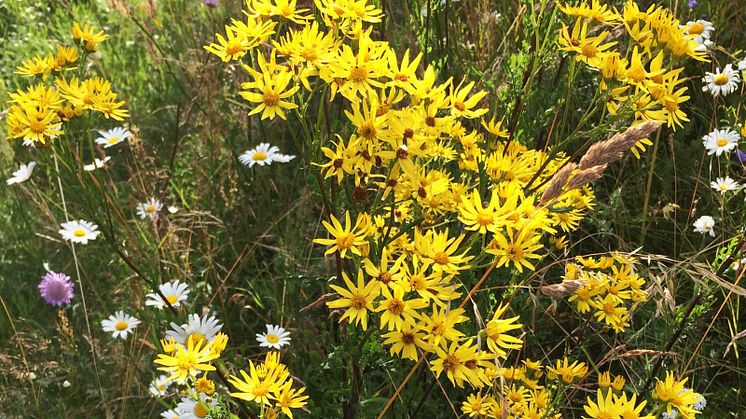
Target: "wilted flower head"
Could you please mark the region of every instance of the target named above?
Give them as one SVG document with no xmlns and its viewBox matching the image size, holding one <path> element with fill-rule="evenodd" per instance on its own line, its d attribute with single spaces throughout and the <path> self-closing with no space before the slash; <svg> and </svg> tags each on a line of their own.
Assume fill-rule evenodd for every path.
<svg viewBox="0 0 746 419">
<path fill-rule="evenodd" d="M 48 304 L 60 307 L 71 302 L 73 295 L 73 284 L 70 280 L 70 277 L 63 273 L 57 273 L 49 271 L 45 274 L 38 286 L 41 295 Z"/>
</svg>

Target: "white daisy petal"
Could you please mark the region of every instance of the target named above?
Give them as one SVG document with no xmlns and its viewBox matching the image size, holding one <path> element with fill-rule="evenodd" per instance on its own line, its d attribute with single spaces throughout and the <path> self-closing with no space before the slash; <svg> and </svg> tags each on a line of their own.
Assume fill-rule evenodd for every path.
<svg viewBox="0 0 746 419">
<path fill-rule="evenodd" d="M 19 169 L 13 173 L 11 178 L 7 179 L 6 184 L 10 185 L 24 182 L 30 178 L 37 163 L 32 161 L 27 164 L 20 164 Z"/>
<path fill-rule="evenodd" d="M 128 334 L 141 322 L 134 317 L 125 314 L 122 310 L 118 310 L 114 315 L 112 315 L 107 319 L 101 321 L 102 328 L 106 332 L 112 332 L 112 336 L 115 338 L 119 338 L 126 339 Z"/>
<path fill-rule="evenodd" d="M 83 220 L 79 220 L 75 221 L 71 221 L 60 224 L 62 228 L 58 231 L 64 239 L 75 243 L 79 243 L 85 245 L 87 244 L 89 240 L 94 240 L 99 236 L 98 226 L 90 222 Z"/>
</svg>

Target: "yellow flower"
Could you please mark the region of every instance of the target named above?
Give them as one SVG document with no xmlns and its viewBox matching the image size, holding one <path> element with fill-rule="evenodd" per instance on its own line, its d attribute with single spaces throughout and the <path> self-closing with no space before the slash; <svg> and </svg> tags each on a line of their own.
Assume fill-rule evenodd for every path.
<svg viewBox="0 0 746 419">
<path fill-rule="evenodd" d="M 562 24 L 558 41 L 563 51 L 568 51 L 577 53 L 576 60 L 584 62 L 590 66 L 598 68 L 604 56 L 608 54 L 607 50 L 617 44 L 614 42 L 604 43 L 605 38 L 609 35 L 609 31 L 604 31 L 594 37 L 588 37 L 588 22 L 579 17 L 570 33 L 566 25 Z"/>
<path fill-rule="evenodd" d="M 587 367 L 585 363 L 576 361 L 570 363 L 566 356 L 562 361 L 556 359 L 555 365 L 547 367 L 547 371 L 554 377 L 559 377 L 566 383 L 572 383 L 575 378 L 580 378 L 585 376 L 587 372 Z"/>
<path fill-rule="evenodd" d="M 41 107 L 30 104 L 21 104 L 12 106 L 9 110 L 7 121 L 11 138 L 20 138 L 44 144 L 50 139 L 63 133 L 61 129 L 61 122 L 56 109 L 49 107 Z"/>
<path fill-rule="evenodd" d="M 429 344 L 425 341 L 425 335 L 421 330 L 416 327 L 412 321 L 405 321 L 398 329 L 381 335 L 384 339 L 383 343 L 387 345 L 391 345 L 390 352 L 391 355 L 397 355 L 403 358 L 415 361 L 418 359 L 418 348 L 424 351 L 430 352 L 434 351 Z"/>
<path fill-rule="evenodd" d="M 496 310 L 491 320 L 486 325 L 487 345 L 490 351 L 500 358 L 506 358 L 507 354 L 505 349 L 521 349 L 523 341 L 519 338 L 507 334 L 507 332 L 521 328 L 522 324 L 517 322 L 518 316 L 506 319 L 500 318 L 508 308 L 508 305 L 501 305 Z"/>
<path fill-rule="evenodd" d="M 209 343 L 205 347 L 201 347 L 203 340 L 197 341 L 196 346 L 191 339 L 187 342 L 187 348 L 180 344 L 176 345 L 176 350 L 173 355 L 163 354 L 159 354 L 154 363 L 164 366 L 157 368 L 160 370 L 173 373 L 167 379 L 168 381 L 176 379 L 179 384 L 183 384 L 187 379 L 193 377 L 200 371 L 212 371 L 216 368 L 208 363 L 219 356 L 211 352 Z"/>
<path fill-rule="evenodd" d="M 43 58 L 37 55 L 32 59 L 26 60 L 19 66 L 17 68 L 15 73 L 23 76 L 30 77 L 41 75 L 45 78 L 53 68 L 55 63 L 54 57 L 50 56 Z"/>
<path fill-rule="evenodd" d="M 293 419 L 293 412 L 289 409 L 300 409 L 306 406 L 306 401 L 309 397 L 308 395 L 304 395 L 305 387 L 297 389 L 292 389 L 292 380 L 288 380 L 279 390 L 275 390 L 273 396 L 275 403 L 274 407 L 281 409 L 289 418 Z"/>
<path fill-rule="evenodd" d="M 454 327 L 458 324 L 466 321 L 470 319 L 464 315 L 464 310 L 460 308 L 450 310 L 446 307 L 439 308 L 434 304 L 431 317 L 426 314 L 421 315 L 421 320 L 418 325 L 426 334 L 427 342 L 434 348 L 440 345 L 447 345 L 447 341 L 456 341 L 464 335 Z"/>
<path fill-rule="evenodd" d="M 560 10 L 566 14 L 572 16 L 593 19 L 603 24 L 612 24 L 622 19 L 616 10 L 612 9 L 608 9 L 608 5 L 599 3 L 599 0 L 592 0 L 591 6 L 586 3 L 581 3 L 579 6 L 559 5 Z"/>
<path fill-rule="evenodd" d="M 86 24 L 82 28 L 78 22 L 74 22 L 72 30 L 72 36 L 74 40 L 83 43 L 84 48 L 89 51 L 94 52 L 98 50 L 98 44 L 109 38 L 103 31 L 95 32 L 93 28 Z"/>
<path fill-rule="evenodd" d="M 473 384 L 480 381 L 473 370 L 468 367 L 466 362 L 477 357 L 475 346 L 472 346 L 472 339 L 468 339 L 464 344 L 459 346 L 458 341 L 453 341 L 446 351 L 440 347 L 435 348 L 436 354 L 438 358 L 431 362 L 431 369 L 435 374 L 439 378 L 441 373 L 445 372 L 450 382 L 463 389 L 465 381 Z"/>
<path fill-rule="evenodd" d="M 258 62 L 261 72 L 257 71 L 250 67 L 244 66 L 252 77 L 254 81 L 242 83 L 241 87 L 247 90 L 238 92 L 246 101 L 260 104 L 248 114 L 251 115 L 262 112 L 261 118 L 273 119 L 277 115 L 286 120 L 284 109 L 297 109 L 297 105 L 285 100 L 293 95 L 300 87 L 294 86 L 287 90 L 288 86 L 292 80 L 293 74 L 286 70 L 284 66 L 280 66 L 275 63 L 275 50 L 273 50 L 268 63 L 262 54 L 258 54 Z"/>
<path fill-rule="evenodd" d="M 195 381 L 195 390 L 198 392 L 203 393 L 208 395 L 212 395 L 215 390 L 215 385 L 213 381 L 204 376 Z"/>
<path fill-rule="evenodd" d="M 400 329 L 404 322 L 418 316 L 415 310 L 427 306 L 427 303 L 421 299 L 415 299 L 405 300 L 404 297 L 405 292 L 402 286 L 393 286 L 390 291 L 390 287 L 381 287 L 382 299 L 375 311 L 382 312 L 381 317 L 380 329 L 385 327 L 389 330 Z"/>
<path fill-rule="evenodd" d="M 368 311 L 373 311 L 373 301 L 379 294 L 380 289 L 376 281 L 372 280 L 365 283 L 362 270 L 358 270 L 357 286 L 351 282 L 346 273 L 342 273 L 343 279 L 348 289 L 335 285 L 330 285 L 331 288 L 339 294 L 342 298 L 327 303 L 328 308 L 346 308 L 345 313 L 341 316 L 340 321 L 349 318 L 350 323 L 360 324 L 363 330 L 367 330 L 368 316 Z"/>
<path fill-rule="evenodd" d="M 605 397 L 602 390 L 597 390 L 597 403 L 593 401 L 589 396 L 587 399 L 587 403 L 584 407 L 586 414 L 585 418 L 594 419 L 612 419 L 619 418 L 621 413 L 621 407 L 614 399 L 612 390 L 607 391 Z"/>
<path fill-rule="evenodd" d="M 666 377 L 664 381 L 657 380 L 656 385 L 652 393 L 653 398 L 660 401 L 666 405 L 666 408 L 669 413 L 674 408 L 678 410 L 682 417 L 687 419 L 692 418 L 697 412 L 693 409 L 693 405 L 700 400 L 701 396 L 689 388 L 684 387 L 688 380 L 688 377 L 678 381 L 674 376 L 673 372 L 666 372 Z"/>
<path fill-rule="evenodd" d="M 355 225 L 351 225 L 351 220 L 349 211 L 345 211 L 345 225 L 343 226 L 337 218 L 332 214 L 330 217 L 331 223 L 324 220 L 322 223 L 326 229 L 333 238 L 325 239 L 320 238 L 314 239 L 314 243 L 320 244 L 326 246 L 331 246 L 325 253 L 326 256 L 338 251 L 342 258 L 348 257 L 348 251 L 362 257 L 361 248 L 367 243 L 366 236 L 366 226 L 364 223 L 367 218 L 363 213 L 358 214 Z"/>
<path fill-rule="evenodd" d="M 542 256 L 533 252 L 544 247 L 540 242 L 541 235 L 529 230 L 522 230 L 512 233 L 507 240 L 502 234 L 495 234 L 493 241 L 487 248 L 486 252 L 496 256 L 497 263 L 497 267 L 506 266 L 512 264 L 519 272 L 523 272 L 524 267 L 532 270 L 536 269 L 530 261 L 532 259 L 541 259 Z"/>
<path fill-rule="evenodd" d="M 457 117 L 464 117 L 470 119 L 477 118 L 487 113 L 489 109 L 483 108 L 474 109 L 478 102 L 486 96 L 488 92 L 480 91 L 475 93 L 467 99 L 467 96 L 471 91 L 475 83 L 472 81 L 462 88 L 460 83 L 457 88 L 452 88 L 448 99 L 451 108 L 450 114 Z"/>
<path fill-rule="evenodd" d="M 229 377 L 228 381 L 239 391 L 230 393 L 232 397 L 248 401 L 253 401 L 260 405 L 271 406 L 270 399 L 273 393 L 279 392 L 285 379 L 283 376 L 278 376 L 274 369 L 272 372 L 261 377 L 258 372 L 253 362 L 249 361 L 250 370 L 248 375 L 243 369 L 239 371 L 243 379 L 233 375 Z"/>
<path fill-rule="evenodd" d="M 467 400 L 462 403 L 461 410 L 462 412 L 470 417 L 484 417 L 493 413 L 496 406 L 494 398 L 488 394 L 483 396 L 480 392 L 475 394 L 471 394 L 467 396 Z"/>
</svg>

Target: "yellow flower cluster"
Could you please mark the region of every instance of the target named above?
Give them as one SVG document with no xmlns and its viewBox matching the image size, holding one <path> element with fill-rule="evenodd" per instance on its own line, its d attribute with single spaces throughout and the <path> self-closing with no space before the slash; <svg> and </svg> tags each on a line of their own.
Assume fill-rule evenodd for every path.
<svg viewBox="0 0 746 419">
<path fill-rule="evenodd" d="M 576 60 L 598 70 L 601 76 L 600 89 L 606 100 L 606 106 L 609 113 L 615 115 L 619 113 L 632 115 L 635 123 L 648 120 L 659 121 L 674 129 L 689 119 L 680 106 L 690 98 L 685 95 L 688 88 L 682 85 L 686 80 L 679 77 L 684 68 L 672 68 L 674 62 L 680 63 L 686 58 L 706 61 L 705 51 L 695 39 L 697 34 L 689 34 L 687 28 L 671 12 L 661 6 L 653 5 L 643 12 L 633 0 L 626 1 L 621 13 L 594 0 L 590 5 L 584 3 L 578 6 L 559 6 L 564 13 L 577 18 L 572 28 L 562 25 L 558 42 L 561 49 L 575 54 Z M 637 157 L 652 142 L 643 138 L 632 150 Z M 612 42 L 611 32 L 623 31 L 628 39 L 615 36 Z"/>
<path fill-rule="evenodd" d="M 249 373 L 240 369 L 241 378 L 232 374 L 228 380 L 238 391 L 230 394 L 234 397 L 255 403 L 262 407 L 263 417 L 277 417 L 280 411 L 289 417 L 293 417 L 292 409 L 303 409 L 309 396 L 304 395 L 305 387 L 293 388 L 293 380 L 290 375 L 288 368 L 280 362 L 280 353 L 272 350 L 266 354 L 264 362 L 257 365 L 249 361 Z"/>
<path fill-rule="evenodd" d="M 50 140 L 63 134 L 62 124 L 73 118 L 82 115 L 85 110 L 92 110 L 102 114 L 108 119 L 122 120 L 128 116 L 128 111 L 123 108 L 125 102 L 117 100 L 117 95 L 111 89 L 111 83 L 100 77 L 93 77 L 81 81 L 75 76 L 67 78 L 65 74 L 77 69 L 80 51 L 74 47 L 59 46 L 56 55 L 51 54 L 46 57 L 37 56 L 32 59 L 24 61 L 17 69 L 16 73 L 23 76 L 36 78 L 35 82 L 25 90 L 21 89 L 10 95 L 12 105 L 8 111 L 7 123 L 10 139 L 18 138 L 36 143 L 45 144 Z M 96 33 L 87 25 L 82 28 L 76 22 L 73 27 L 73 39 L 83 44 L 83 55 L 98 50 L 98 44 L 109 37 L 102 32 Z M 54 77 L 48 80 L 51 73 Z"/>
<path fill-rule="evenodd" d="M 598 258 L 588 257 L 576 257 L 576 263 L 568 263 L 565 267 L 564 281 L 568 281 L 578 286 L 568 301 L 574 304 L 578 312 L 583 313 L 593 312 L 596 319 L 600 322 L 611 327 L 617 332 L 622 332 L 627 327 L 631 310 L 639 303 L 646 299 L 645 280 L 634 272 L 635 259 L 615 252 L 610 256 L 603 256 Z"/>
</svg>

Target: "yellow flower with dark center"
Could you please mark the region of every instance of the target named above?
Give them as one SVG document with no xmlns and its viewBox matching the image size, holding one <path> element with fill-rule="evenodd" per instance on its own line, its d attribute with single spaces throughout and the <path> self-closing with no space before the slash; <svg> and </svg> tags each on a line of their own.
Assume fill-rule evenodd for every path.
<svg viewBox="0 0 746 419">
<path fill-rule="evenodd" d="M 314 243 L 320 244 L 326 246 L 332 246 L 325 252 L 326 256 L 338 251 L 342 258 L 350 256 L 348 252 L 362 257 L 361 248 L 367 243 L 366 236 L 367 223 L 365 223 L 366 217 L 362 214 L 358 214 L 355 225 L 352 225 L 349 211 L 345 211 L 345 225 L 343 226 L 337 218 L 332 214 L 330 217 L 331 223 L 324 221 L 321 222 L 332 237 L 327 239 L 318 238 L 314 239 Z"/>
<path fill-rule="evenodd" d="M 520 318 L 517 316 L 505 319 L 500 319 L 509 307 L 509 305 L 501 305 L 496 310 L 491 320 L 486 325 L 487 345 L 490 351 L 495 354 L 498 358 L 506 358 L 507 354 L 505 349 L 521 349 L 523 341 L 519 338 L 509 335 L 508 332 L 520 329 L 523 325 L 516 321 Z"/>
<path fill-rule="evenodd" d="M 367 330 L 368 318 L 368 312 L 373 310 L 373 300 L 379 295 L 380 289 L 376 281 L 372 280 L 365 282 L 362 270 L 358 270 L 357 285 L 353 284 L 344 272 L 342 274 L 343 279 L 347 287 L 345 288 L 335 285 L 330 285 L 331 288 L 339 294 L 342 298 L 332 301 L 326 303 L 329 308 L 344 308 L 346 309 L 340 320 L 349 319 L 349 322 L 361 325 L 363 330 Z"/>
</svg>

